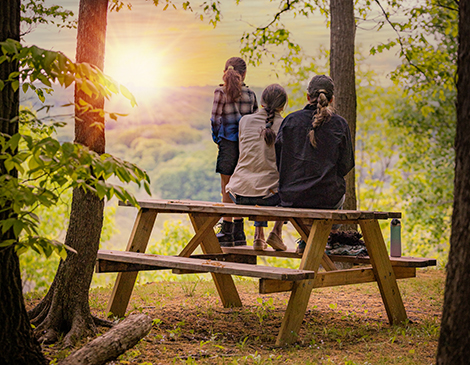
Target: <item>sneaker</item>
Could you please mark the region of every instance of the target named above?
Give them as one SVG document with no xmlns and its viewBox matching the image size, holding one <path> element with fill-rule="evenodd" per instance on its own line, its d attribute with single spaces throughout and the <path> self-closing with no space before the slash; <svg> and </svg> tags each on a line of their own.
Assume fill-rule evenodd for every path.
<svg viewBox="0 0 470 365">
<path fill-rule="evenodd" d="M 265 240 L 261 239 L 255 239 L 253 243 L 253 249 L 256 250 L 261 250 L 261 251 L 266 249 L 267 248 L 267 244 Z"/>
<path fill-rule="evenodd" d="M 266 241 L 268 245 L 269 245 L 274 249 L 278 251 L 283 251 L 287 250 L 287 246 L 284 244 L 282 239 L 274 232 L 270 232 Z"/>
<path fill-rule="evenodd" d="M 219 232 L 216 235 L 217 238 L 221 247 L 233 247 L 234 245 L 233 226 L 233 222 L 222 220 L 222 222 L 218 223 Z"/>
<path fill-rule="evenodd" d="M 233 234 L 234 246 L 246 246 L 247 244 L 246 240 L 246 236 L 244 232 L 244 224 L 243 219 L 239 219 L 241 220 L 234 220 L 233 224 Z"/>
<path fill-rule="evenodd" d="M 299 239 L 295 242 L 297 242 L 297 246 L 296 251 L 297 254 L 302 255 L 304 252 L 306 246 L 306 242 L 301 239 Z"/>
</svg>

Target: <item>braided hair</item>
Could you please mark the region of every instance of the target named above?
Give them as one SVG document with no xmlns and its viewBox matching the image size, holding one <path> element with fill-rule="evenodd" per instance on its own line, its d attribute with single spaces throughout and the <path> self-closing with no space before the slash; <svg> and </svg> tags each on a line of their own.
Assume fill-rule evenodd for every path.
<svg viewBox="0 0 470 365">
<path fill-rule="evenodd" d="M 265 128 L 261 128 L 260 135 L 263 136 L 265 141 L 268 146 L 272 146 L 274 143 L 276 138 L 276 134 L 271 127 L 272 127 L 276 111 L 284 107 L 287 101 L 287 94 L 283 87 L 278 84 L 271 84 L 265 88 L 262 94 L 261 103 L 266 111 L 267 115 Z"/>
<path fill-rule="evenodd" d="M 241 95 L 242 88 L 244 75 L 246 72 L 247 67 L 246 63 L 242 58 L 238 57 L 232 57 L 226 61 L 223 78 L 225 90 L 229 101 L 235 101 L 239 99 Z"/>
<path fill-rule="evenodd" d="M 310 103 L 312 104 L 317 103 L 317 112 L 313 114 L 312 121 L 312 129 L 308 135 L 312 146 L 316 148 L 315 130 L 321 126 L 324 123 L 329 121 L 333 112 L 329 106 L 334 94 L 334 85 L 333 81 L 329 76 L 323 75 L 318 75 L 313 77 L 308 86 L 307 92 L 310 98 Z"/>
</svg>

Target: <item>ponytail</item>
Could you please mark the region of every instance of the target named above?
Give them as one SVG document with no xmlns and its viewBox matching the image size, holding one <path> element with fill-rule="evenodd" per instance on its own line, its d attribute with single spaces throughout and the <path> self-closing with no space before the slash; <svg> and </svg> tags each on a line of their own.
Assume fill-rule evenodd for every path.
<svg viewBox="0 0 470 365">
<path fill-rule="evenodd" d="M 244 60 L 238 57 L 233 57 L 228 59 L 225 65 L 225 68 L 223 78 L 225 90 L 228 100 L 232 102 L 236 101 L 240 98 L 242 90 L 243 81 L 243 77 L 246 72 L 246 64 Z"/>
<path fill-rule="evenodd" d="M 276 134 L 271 128 L 273 124 L 275 116 L 276 111 L 284 107 L 287 101 L 287 96 L 286 92 L 283 87 L 278 84 L 272 84 L 265 88 L 262 94 L 261 103 L 264 107 L 267 113 L 266 123 L 265 128 L 261 129 L 260 134 L 264 139 L 267 145 L 271 147 L 274 143 L 276 138 Z"/>
<path fill-rule="evenodd" d="M 333 112 L 329 105 L 333 98 L 334 92 L 334 85 L 333 81 L 329 76 L 323 75 L 317 75 L 312 78 L 308 86 L 307 92 L 311 104 L 317 103 L 317 109 L 312 118 L 312 129 L 308 134 L 311 145 L 316 148 L 315 130 L 324 123 L 329 121 Z"/>
<path fill-rule="evenodd" d="M 325 122 L 326 122 L 330 119 L 332 112 L 328 106 L 329 102 L 325 94 L 324 90 L 320 90 L 319 95 L 317 99 L 317 112 L 313 115 L 312 122 L 312 129 L 308 135 L 312 146 L 316 148 L 315 129 L 321 126 Z"/>
<path fill-rule="evenodd" d="M 273 124 L 274 119 L 276 110 L 274 109 L 269 108 L 265 108 L 267 115 L 265 128 L 261 130 L 260 135 L 263 136 L 265 141 L 268 146 L 272 146 L 274 143 L 276 138 L 276 134 L 271 128 Z"/>
</svg>

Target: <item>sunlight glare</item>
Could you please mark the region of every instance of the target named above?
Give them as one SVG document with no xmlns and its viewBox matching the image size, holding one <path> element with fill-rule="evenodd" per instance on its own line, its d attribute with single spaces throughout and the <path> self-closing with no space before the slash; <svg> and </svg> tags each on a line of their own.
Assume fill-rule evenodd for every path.
<svg viewBox="0 0 470 365">
<path fill-rule="evenodd" d="M 169 67 L 163 64 L 161 55 L 156 51 L 149 47 L 130 47 L 126 45 L 122 45 L 119 47 L 113 48 L 110 52 L 106 65 L 105 72 L 115 79 L 116 81 L 125 86 L 140 100 L 150 98 L 158 93 L 160 87 L 165 86 L 166 80 L 164 67 Z"/>
</svg>

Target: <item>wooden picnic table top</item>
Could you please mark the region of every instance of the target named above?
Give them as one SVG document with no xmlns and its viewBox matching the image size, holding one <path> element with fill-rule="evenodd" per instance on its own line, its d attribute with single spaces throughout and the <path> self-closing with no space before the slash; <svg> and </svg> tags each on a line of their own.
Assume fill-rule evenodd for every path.
<svg viewBox="0 0 470 365">
<path fill-rule="evenodd" d="M 333 210 L 315 209 L 261 206 L 237 205 L 233 203 L 206 202 L 204 201 L 182 200 L 144 199 L 145 200 L 137 200 L 141 208 L 152 209 L 166 213 L 188 213 L 211 214 L 224 216 L 243 217 L 266 217 L 284 219 L 294 218 L 313 219 L 346 220 L 390 219 L 395 218 L 401 218 L 401 212 L 354 211 L 350 210 Z M 131 206 L 132 205 L 119 202 L 121 206 Z"/>
</svg>

